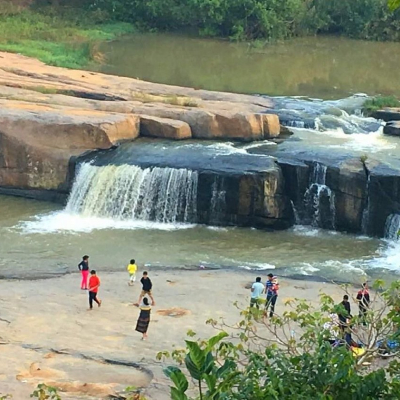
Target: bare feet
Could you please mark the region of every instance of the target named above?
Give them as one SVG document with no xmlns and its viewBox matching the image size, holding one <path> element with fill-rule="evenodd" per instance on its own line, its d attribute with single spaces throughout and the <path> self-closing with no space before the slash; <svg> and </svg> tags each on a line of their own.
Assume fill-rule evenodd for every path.
<svg viewBox="0 0 400 400">
<path fill-rule="evenodd" d="M 100 307 L 102 303 L 102 300 L 99 300 L 98 307 Z"/>
</svg>

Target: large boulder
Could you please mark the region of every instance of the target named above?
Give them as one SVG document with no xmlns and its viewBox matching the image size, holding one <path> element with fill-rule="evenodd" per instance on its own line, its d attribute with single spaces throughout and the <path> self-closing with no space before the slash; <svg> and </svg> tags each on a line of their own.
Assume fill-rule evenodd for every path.
<svg viewBox="0 0 400 400">
<path fill-rule="evenodd" d="M 35 196 L 40 191 L 55 191 L 67 193 L 67 177 L 70 158 L 90 150 L 99 149 L 107 149 L 124 140 L 136 138 L 139 134 L 139 117 L 127 114 L 106 113 L 68 108 L 54 107 L 18 102 L 2 102 L 0 104 L 0 186 L 3 192 Z"/>
<path fill-rule="evenodd" d="M 281 129 L 280 125 L 280 121 L 278 115 L 274 114 L 263 114 L 263 124 L 264 138 L 266 139 L 279 137 Z"/>
<path fill-rule="evenodd" d="M 142 115 L 140 118 L 140 135 L 144 136 L 160 138 L 173 139 L 177 140 L 184 139 L 188 139 L 192 137 L 190 126 L 185 122 L 177 120 Z"/>
<path fill-rule="evenodd" d="M 383 131 L 384 133 L 385 134 L 395 136 L 400 136 L 400 121 L 389 121 L 385 126 Z"/>
<path fill-rule="evenodd" d="M 279 118 L 275 115 L 258 114 L 256 113 L 220 111 L 213 112 L 199 109 L 192 109 L 182 114 L 181 119 L 189 124 L 192 130 L 192 134 L 194 138 L 207 139 L 219 138 L 220 139 L 230 139 L 244 141 L 261 140 L 265 138 L 278 136 L 280 131 Z"/>
<path fill-rule="evenodd" d="M 366 204 L 367 188 L 367 175 L 363 164 L 360 159 L 349 159 L 339 164 L 339 168 L 328 168 L 327 175 L 327 183 L 335 194 L 335 226 L 337 230 L 351 232 L 360 232 L 362 228 L 362 221 L 364 208 Z"/>
</svg>

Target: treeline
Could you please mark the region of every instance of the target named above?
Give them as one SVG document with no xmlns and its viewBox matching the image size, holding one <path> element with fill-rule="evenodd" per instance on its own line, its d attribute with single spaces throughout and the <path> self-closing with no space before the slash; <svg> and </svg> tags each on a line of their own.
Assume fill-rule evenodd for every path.
<svg viewBox="0 0 400 400">
<path fill-rule="evenodd" d="M 237 40 L 250 40 L 254 39 L 271 40 L 314 34 L 339 34 L 354 38 L 374 40 L 400 40 L 400 10 L 392 11 L 388 8 L 387 0 L 37 0 L 41 4 L 49 4 L 59 6 L 74 4 L 96 13 L 96 18 L 129 22 L 147 30 L 180 31 L 189 31 L 203 36 L 226 37 Z"/>
</svg>

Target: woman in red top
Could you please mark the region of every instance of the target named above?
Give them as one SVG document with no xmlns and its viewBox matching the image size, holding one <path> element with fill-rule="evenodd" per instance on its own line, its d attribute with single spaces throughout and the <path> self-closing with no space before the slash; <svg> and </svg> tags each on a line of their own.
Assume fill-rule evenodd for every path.
<svg viewBox="0 0 400 400">
<path fill-rule="evenodd" d="M 93 307 L 93 300 L 97 303 L 100 308 L 101 304 L 101 300 L 97 299 L 98 287 L 99 289 L 100 284 L 100 280 L 96 274 L 96 270 L 93 270 L 89 273 L 91 273 L 91 277 L 89 279 L 89 305 L 91 310 Z"/>
</svg>

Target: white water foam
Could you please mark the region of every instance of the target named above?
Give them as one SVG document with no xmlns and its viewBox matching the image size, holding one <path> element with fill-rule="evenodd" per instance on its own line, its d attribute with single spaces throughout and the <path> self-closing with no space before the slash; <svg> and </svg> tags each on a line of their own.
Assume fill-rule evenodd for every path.
<svg viewBox="0 0 400 400">
<path fill-rule="evenodd" d="M 16 227 L 26 234 L 39 233 L 43 234 L 58 233 L 62 232 L 67 233 L 89 233 L 95 230 L 107 229 L 130 230 L 147 229 L 168 231 L 194 228 L 196 224 L 176 223 L 166 223 L 138 220 L 117 220 L 109 218 L 93 217 L 85 217 L 78 214 L 70 213 L 66 211 L 52 213 L 38 216 L 33 220 L 22 222 Z"/>
<path fill-rule="evenodd" d="M 255 271 L 260 270 L 269 270 L 276 269 L 276 266 L 272 264 L 266 263 L 245 263 L 247 264 L 239 265 L 238 264 L 238 268 L 241 268 L 247 270 L 251 270 Z"/>
</svg>

